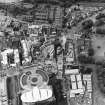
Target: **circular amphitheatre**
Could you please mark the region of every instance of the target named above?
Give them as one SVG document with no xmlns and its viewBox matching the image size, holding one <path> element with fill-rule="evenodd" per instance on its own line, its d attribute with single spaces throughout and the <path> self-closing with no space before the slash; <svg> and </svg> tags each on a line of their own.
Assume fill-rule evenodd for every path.
<svg viewBox="0 0 105 105">
<path fill-rule="evenodd" d="M 46 83 L 44 82 L 48 83 L 49 79 L 49 78 L 46 72 L 42 70 L 37 70 L 34 72 L 29 70 L 29 71 L 24 72 L 20 77 L 20 84 L 23 89 L 28 90 L 32 89 L 33 87 L 38 86 L 39 87 L 43 85 L 43 83 Z"/>
</svg>

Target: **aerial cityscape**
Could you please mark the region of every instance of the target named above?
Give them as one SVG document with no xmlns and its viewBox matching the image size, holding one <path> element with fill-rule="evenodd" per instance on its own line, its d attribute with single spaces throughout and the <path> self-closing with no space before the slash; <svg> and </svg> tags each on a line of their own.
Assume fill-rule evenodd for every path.
<svg viewBox="0 0 105 105">
<path fill-rule="evenodd" d="M 105 105 L 105 1 L 103 0 L 40 0 L 0 0 L 0 105 Z"/>
</svg>

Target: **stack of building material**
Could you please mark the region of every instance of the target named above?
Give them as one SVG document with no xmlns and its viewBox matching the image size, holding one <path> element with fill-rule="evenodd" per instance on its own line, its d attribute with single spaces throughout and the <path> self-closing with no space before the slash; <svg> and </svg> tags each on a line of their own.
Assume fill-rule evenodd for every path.
<svg viewBox="0 0 105 105">
<path fill-rule="evenodd" d="M 78 74 L 79 73 L 79 69 L 66 69 L 65 72 L 66 75 Z"/>
<path fill-rule="evenodd" d="M 79 73 L 79 69 L 77 73 L 77 69 L 75 70 L 76 69 L 72 69 L 73 72 L 70 73 L 71 87 L 70 93 L 70 97 L 75 97 L 76 94 L 84 94 L 84 87 L 82 81 L 81 74 Z M 71 70 L 70 69 L 70 71 L 71 71 Z M 76 71 L 76 72 L 75 73 L 75 71 Z"/>
</svg>

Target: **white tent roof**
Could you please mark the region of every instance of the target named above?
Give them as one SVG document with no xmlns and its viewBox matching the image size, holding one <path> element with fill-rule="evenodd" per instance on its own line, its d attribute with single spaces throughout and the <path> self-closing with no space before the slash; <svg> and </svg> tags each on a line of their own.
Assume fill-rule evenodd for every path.
<svg viewBox="0 0 105 105">
<path fill-rule="evenodd" d="M 41 89 L 37 87 L 34 87 L 33 90 L 22 94 L 21 96 L 21 100 L 24 102 L 34 102 L 43 101 L 48 99 L 52 97 L 52 89 L 47 89 L 49 88 L 45 89 L 42 89 L 41 87 Z"/>
</svg>

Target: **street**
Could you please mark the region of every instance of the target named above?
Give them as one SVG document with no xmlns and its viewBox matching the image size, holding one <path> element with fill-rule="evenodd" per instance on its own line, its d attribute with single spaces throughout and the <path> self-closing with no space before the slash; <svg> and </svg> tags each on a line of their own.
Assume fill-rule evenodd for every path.
<svg viewBox="0 0 105 105">
<path fill-rule="evenodd" d="M 14 77 L 8 77 L 7 80 L 7 88 L 8 100 L 12 102 L 9 102 L 13 105 L 18 105 L 18 99 L 17 101 L 18 97 L 17 94 L 18 86 L 16 86 L 16 85 L 18 81 L 16 80 L 16 76 L 12 76 Z"/>
</svg>

